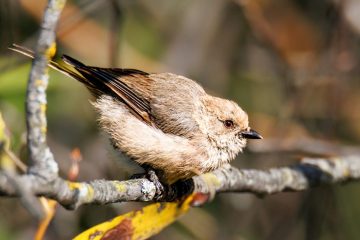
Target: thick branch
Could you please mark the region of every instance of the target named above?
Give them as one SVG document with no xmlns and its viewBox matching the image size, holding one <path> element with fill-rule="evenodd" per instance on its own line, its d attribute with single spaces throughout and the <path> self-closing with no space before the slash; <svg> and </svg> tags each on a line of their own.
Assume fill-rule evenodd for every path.
<svg viewBox="0 0 360 240">
<path fill-rule="evenodd" d="M 247 192 L 262 195 L 273 194 L 288 191 L 302 191 L 320 185 L 338 183 L 360 179 L 360 156 L 347 156 L 342 158 L 330 159 L 315 159 L 309 158 L 305 159 L 299 164 L 290 167 L 274 168 L 266 171 L 238 169 L 231 167 L 224 168 L 199 176 L 187 181 L 179 182 L 167 188 L 161 201 L 170 201 L 191 193 L 196 193 L 209 194 L 215 192 L 219 193 L 224 192 Z M 106 204 L 115 202 L 132 201 L 153 201 L 155 196 L 155 187 L 153 183 L 146 179 L 138 179 L 123 181 L 115 181 L 97 180 L 87 183 L 77 183 L 71 182 L 58 178 L 51 182 L 45 182 L 40 178 L 34 175 L 19 176 L 18 183 L 30 190 L 33 193 L 39 196 L 46 196 L 56 200 L 65 207 L 73 209 L 85 204 Z M 0 194 L 10 196 L 16 196 L 18 195 L 16 190 L 5 175 L 0 173 Z"/>
</svg>

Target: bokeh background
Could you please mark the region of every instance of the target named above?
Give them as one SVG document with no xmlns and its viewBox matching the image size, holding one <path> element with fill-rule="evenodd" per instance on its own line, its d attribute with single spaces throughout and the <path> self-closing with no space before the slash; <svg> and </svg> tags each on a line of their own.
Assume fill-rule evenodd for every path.
<svg viewBox="0 0 360 240">
<path fill-rule="evenodd" d="M 240 168 L 265 169 L 293 164 L 305 156 L 332 156 L 357 150 L 360 139 L 360 87 L 359 70 L 360 0 L 214 0 L 178 1 L 156 0 L 83 0 L 73 1 L 69 0 L 62 15 L 57 36 L 58 54 L 65 53 L 92 65 L 135 68 L 150 72 L 172 72 L 198 80 L 211 94 L 236 100 L 249 114 L 251 126 L 266 138 L 261 141 L 252 141 L 246 151 L 233 164 Z M 192 209 L 187 215 L 152 239 L 311 239 L 360 239 L 360 182 L 345 185 L 327 186 L 299 193 L 284 193 L 262 198 L 249 194 L 219 194 L 214 201 L 201 208 Z M 60 166 L 62 176 L 66 177 L 71 163 L 70 152 L 79 147 L 83 157 L 80 167 L 79 180 L 106 179 L 127 179 L 138 168 L 113 152 L 107 139 L 97 128 L 96 116 L 89 102 L 90 94 L 76 81 L 52 71 L 48 93 L 48 132 L 49 144 Z M 45 5 L 44 0 L 0 0 L 0 110 L 7 124 L 11 137 L 13 151 L 26 163 L 24 144 L 25 121 L 24 116 L 24 103 L 27 79 L 30 67 L 30 60 L 6 49 L 14 42 L 34 49 L 39 32 L 39 25 Z M 69 239 L 86 228 L 144 205 L 139 203 L 122 203 L 105 206 L 86 206 L 74 211 L 68 211 L 59 206 L 56 215 L 47 232 L 46 239 Z M 31 239 L 38 225 L 17 199 L 0 198 L 0 239 Z"/>
</svg>

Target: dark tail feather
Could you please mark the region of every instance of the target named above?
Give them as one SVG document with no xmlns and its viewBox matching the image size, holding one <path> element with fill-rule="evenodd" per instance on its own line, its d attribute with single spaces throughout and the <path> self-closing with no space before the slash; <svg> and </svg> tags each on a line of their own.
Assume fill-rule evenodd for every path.
<svg viewBox="0 0 360 240">
<path fill-rule="evenodd" d="M 13 44 L 12 47 L 9 47 L 10 50 L 20 53 L 31 58 L 34 58 L 34 52 L 31 50 L 25 47 L 15 44 Z"/>
<path fill-rule="evenodd" d="M 105 94 L 110 95 L 125 103 L 136 116 L 148 124 L 152 125 L 150 115 L 151 109 L 148 101 L 137 94 L 124 82 L 119 79 L 123 76 L 131 76 L 136 78 L 136 75 L 140 75 L 145 78 L 148 74 L 139 70 L 129 69 L 108 69 L 88 66 L 73 58 L 63 54 L 61 61 L 50 61 L 49 66 L 54 69 L 77 80 L 85 85 L 95 97 Z M 34 58 L 34 52 L 21 46 L 15 44 L 9 49 L 20 53 L 31 58 Z"/>
<path fill-rule="evenodd" d="M 66 75 L 76 79 L 80 81 L 79 77 L 81 77 L 81 76 L 74 68 L 70 68 L 67 66 L 63 64 L 50 60 L 49 62 L 49 66 L 54 69 Z M 12 47 L 9 47 L 9 49 L 22 54 L 28 57 L 33 58 L 34 58 L 34 52 L 31 50 L 25 47 L 15 44 L 14 43 Z"/>
<path fill-rule="evenodd" d="M 67 55 L 63 55 L 61 58 L 64 62 L 74 67 L 79 67 L 77 68 L 85 67 L 86 65 L 75 59 Z"/>
<path fill-rule="evenodd" d="M 99 91 L 96 88 L 93 83 L 89 82 L 76 68 L 81 68 L 86 66 L 82 63 L 66 55 L 63 55 L 62 58 L 63 62 L 58 62 L 50 60 L 49 62 L 49 66 L 54 69 L 68 76 L 77 80 L 85 85 L 90 91 L 92 93 L 95 95 L 99 95 Z M 13 46 L 8 48 L 11 50 L 22 54 L 28 57 L 33 58 L 34 58 L 34 52 L 31 50 L 25 47 L 15 44 L 13 44 Z"/>
</svg>

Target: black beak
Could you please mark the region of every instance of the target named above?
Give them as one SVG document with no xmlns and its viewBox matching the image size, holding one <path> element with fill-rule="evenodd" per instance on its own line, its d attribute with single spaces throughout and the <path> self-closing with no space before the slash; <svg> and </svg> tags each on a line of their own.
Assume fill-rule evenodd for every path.
<svg viewBox="0 0 360 240">
<path fill-rule="evenodd" d="M 246 131 L 240 132 L 240 136 L 244 137 L 242 138 L 251 139 L 263 139 L 263 138 L 259 133 L 254 130 L 251 129 Z"/>
</svg>

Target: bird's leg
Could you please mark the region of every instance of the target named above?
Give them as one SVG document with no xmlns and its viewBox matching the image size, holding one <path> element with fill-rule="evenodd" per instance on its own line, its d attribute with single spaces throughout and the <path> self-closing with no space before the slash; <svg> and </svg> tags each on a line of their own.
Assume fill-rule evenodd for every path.
<svg viewBox="0 0 360 240">
<path fill-rule="evenodd" d="M 145 178 L 152 182 L 155 186 L 156 191 L 154 199 L 157 200 L 162 198 L 165 192 L 165 184 L 161 183 L 160 179 L 157 174 L 156 172 L 151 166 L 143 164 L 142 166 L 145 171 L 145 173 L 135 174 L 130 178 Z"/>
<path fill-rule="evenodd" d="M 161 199 L 163 197 L 165 190 L 164 186 L 161 182 L 159 178 L 154 169 L 150 168 L 151 169 L 147 169 L 147 177 L 155 186 L 156 190 L 156 194 L 155 199 Z"/>
</svg>

